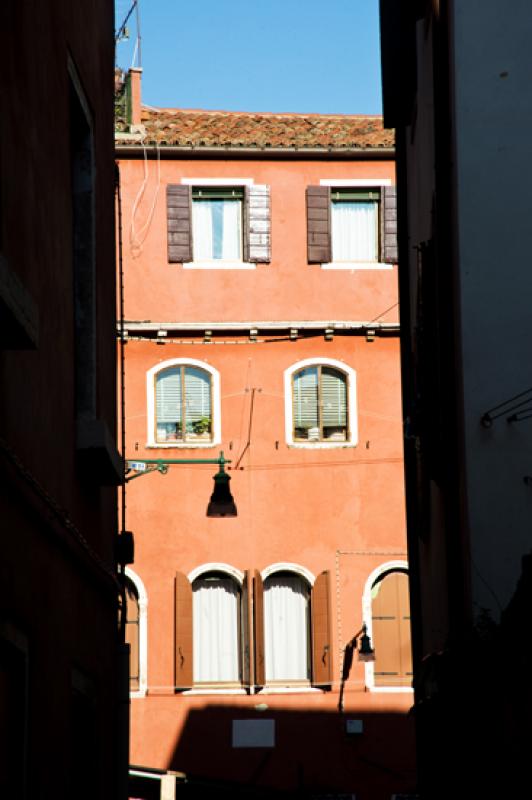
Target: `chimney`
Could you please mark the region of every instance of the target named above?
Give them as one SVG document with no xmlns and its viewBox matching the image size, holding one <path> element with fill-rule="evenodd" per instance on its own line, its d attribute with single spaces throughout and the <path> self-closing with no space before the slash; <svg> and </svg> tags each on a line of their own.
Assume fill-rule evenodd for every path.
<svg viewBox="0 0 532 800">
<path fill-rule="evenodd" d="M 141 125 L 141 84 L 142 68 L 131 68 L 129 72 L 130 90 L 130 103 L 129 107 L 130 115 L 130 125 L 133 126 Z"/>
</svg>

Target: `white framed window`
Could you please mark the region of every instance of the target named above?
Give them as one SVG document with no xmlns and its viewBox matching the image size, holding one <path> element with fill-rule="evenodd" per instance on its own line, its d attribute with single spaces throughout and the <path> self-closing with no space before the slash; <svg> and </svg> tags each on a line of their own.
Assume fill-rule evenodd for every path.
<svg viewBox="0 0 532 800">
<path fill-rule="evenodd" d="M 339 179 L 320 179 L 320 186 L 307 186 L 307 210 L 308 262 L 320 264 L 322 269 L 392 269 L 392 264 L 397 263 L 397 250 L 396 231 L 397 227 L 396 192 L 389 179 L 381 178 Z"/>
<path fill-rule="evenodd" d="M 312 675 L 310 602 L 313 577 L 310 573 L 292 565 L 278 565 L 263 572 L 265 677 L 267 686 L 300 684 L 310 685 Z"/>
<path fill-rule="evenodd" d="M 147 608 L 148 602 L 147 593 L 141 578 L 127 566 L 125 570 L 126 580 L 126 641 L 130 646 L 130 693 L 132 697 L 144 697 L 147 691 Z"/>
<path fill-rule="evenodd" d="M 193 682 L 195 687 L 223 684 L 237 686 L 241 684 L 241 597 L 242 577 L 235 569 L 230 572 L 213 565 L 200 572 L 196 570 L 191 581 L 192 588 L 193 648 Z"/>
<path fill-rule="evenodd" d="M 253 178 L 182 178 L 180 185 L 167 185 L 168 242 L 168 261 L 182 263 L 184 269 L 255 269 L 257 263 L 269 263 L 271 259 L 271 233 L 270 186 L 255 184 Z"/>
<path fill-rule="evenodd" d="M 410 625 L 410 613 L 408 583 L 408 562 L 401 560 L 394 560 L 382 564 L 371 573 L 366 582 L 363 595 L 362 612 L 375 652 L 375 661 L 365 663 L 365 675 L 366 685 L 370 690 L 378 692 L 412 692 L 412 663 Z"/>
<path fill-rule="evenodd" d="M 148 446 L 165 448 L 172 447 L 190 448 L 195 447 L 210 447 L 220 442 L 221 438 L 220 403 L 220 386 L 219 373 L 207 363 L 192 359 L 173 359 L 159 363 L 147 372 L 147 396 Z"/>
<path fill-rule="evenodd" d="M 379 188 L 337 188 L 331 188 L 331 230 L 332 262 L 356 263 L 377 263 L 379 259 L 379 214 L 381 194 Z"/>
<path fill-rule="evenodd" d="M 326 358 L 314 358 L 298 362 L 285 370 L 285 430 L 287 443 L 293 447 L 326 448 L 348 446 L 356 446 L 358 438 L 356 407 L 356 372 L 342 362 Z"/>
<path fill-rule="evenodd" d="M 210 187 L 194 186 L 192 190 L 193 261 L 241 262 L 243 258 L 243 215 L 244 191 L 242 187 Z"/>
</svg>

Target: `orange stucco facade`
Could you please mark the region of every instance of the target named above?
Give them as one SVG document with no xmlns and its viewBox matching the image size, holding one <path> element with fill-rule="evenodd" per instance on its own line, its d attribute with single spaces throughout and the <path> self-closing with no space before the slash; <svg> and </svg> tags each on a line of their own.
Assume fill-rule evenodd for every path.
<svg viewBox="0 0 532 800">
<path fill-rule="evenodd" d="M 335 793 L 351 791 L 360 800 L 379 800 L 413 787 L 413 741 L 407 713 L 411 705 L 410 691 L 374 691 L 365 665 L 355 661 L 346 687 L 344 713 L 337 710 L 344 646 L 362 625 L 370 600 L 370 576 L 392 564 L 406 565 L 396 264 L 362 269 L 327 269 L 307 261 L 305 188 L 323 181 L 395 182 L 392 159 L 309 159 L 164 157 L 128 157 L 125 146 L 119 153 L 122 200 L 125 326 L 126 457 L 137 460 L 159 458 L 216 458 L 222 449 L 231 463 L 231 489 L 239 512 L 235 518 L 208 518 L 206 512 L 215 465 L 172 465 L 165 476 L 155 472 L 127 484 L 127 527 L 134 531 L 136 550 L 132 571 L 141 580 L 147 596 L 147 649 L 142 690 L 131 698 L 131 763 L 261 788 Z M 296 565 L 313 579 L 326 570 L 330 577 L 331 682 L 326 688 L 286 685 L 281 692 L 255 686 L 229 691 L 213 688 L 202 693 L 175 691 L 175 573 L 189 574 L 207 564 L 262 572 L 273 565 Z M 247 179 L 271 187 L 271 260 L 245 269 L 194 269 L 167 261 L 166 185 L 202 179 Z M 149 437 L 151 369 L 173 359 L 200 361 L 218 373 L 220 384 L 220 441 L 209 447 L 155 445 Z M 329 447 L 297 446 L 288 441 L 285 418 L 290 408 L 284 373 L 299 362 L 329 360 L 352 370 L 358 438 Z M 234 747 L 230 734 L 234 720 L 273 718 L 276 744 L 268 749 Z M 347 721 L 362 720 L 362 733 L 348 734 Z"/>
</svg>

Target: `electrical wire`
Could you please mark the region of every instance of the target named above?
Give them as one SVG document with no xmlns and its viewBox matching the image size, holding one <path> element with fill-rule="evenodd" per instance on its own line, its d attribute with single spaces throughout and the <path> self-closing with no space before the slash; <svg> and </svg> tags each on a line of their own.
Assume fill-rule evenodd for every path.
<svg viewBox="0 0 532 800">
<path fill-rule="evenodd" d="M 157 183 L 149 212 L 145 221 L 138 231 L 135 226 L 135 218 L 139 209 L 140 204 L 144 196 L 149 178 L 149 172 L 147 152 L 147 147 L 143 143 L 144 159 L 144 177 L 134 202 L 132 210 L 129 237 L 130 246 L 134 258 L 138 258 L 142 252 L 142 246 L 148 234 L 154 215 L 161 184 L 160 153 L 160 147 L 156 144 L 157 158 Z"/>
</svg>

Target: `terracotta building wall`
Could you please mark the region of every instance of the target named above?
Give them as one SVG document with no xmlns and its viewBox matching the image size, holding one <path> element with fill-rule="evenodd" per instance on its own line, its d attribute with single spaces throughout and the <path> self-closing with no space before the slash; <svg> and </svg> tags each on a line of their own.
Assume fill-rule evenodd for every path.
<svg viewBox="0 0 532 800">
<path fill-rule="evenodd" d="M 288 789 L 321 787 L 330 791 L 357 790 L 357 798 L 384 798 L 413 786 L 411 727 L 405 715 L 411 703 L 410 692 L 381 693 L 366 691 L 366 668 L 355 660 L 345 694 L 346 716 L 364 721 L 364 734 L 356 741 L 345 733 L 346 717 L 337 711 L 343 649 L 364 621 L 363 597 L 369 577 L 387 564 L 406 565 L 400 391 L 399 339 L 397 333 L 373 337 L 354 332 L 325 339 L 323 322 L 336 320 L 397 322 L 397 266 L 373 270 L 325 270 L 307 263 L 305 188 L 327 178 L 394 179 L 392 162 L 258 161 L 148 161 L 148 181 L 135 215 L 135 231 L 147 228 L 131 248 L 131 214 L 145 175 L 142 160 L 120 160 L 123 201 L 126 328 L 132 321 L 173 323 L 159 341 L 130 324 L 125 348 L 127 458 L 215 458 L 222 449 L 231 463 L 231 487 L 238 509 L 238 517 L 221 519 L 205 517 L 215 465 L 171 465 L 167 475 L 153 474 L 134 479 L 127 488 L 127 525 L 135 531 L 136 553 L 133 572 L 141 578 L 148 597 L 147 696 L 132 698 L 132 763 L 245 783 L 256 773 L 257 785 Z M 280 562 L 297 564 L 316 576 L 328 570 L 330 579 L 332 684 L 329 690 L 193 695 L 175 693 L 174 582 L 176 571 L 186 574 L 206 563 L 225 563 L 239 570 L 261 570 Z M 248 177 L 271 186 L 272 260 L 251 270 L 192 270 L 167 261 L 165 183 L 179 183 L 182 177 Z M 209 448 L 148 446 L 148 371 L 171 359 L 195 359 L 215 369 L 221 377 L 221 443 Z M 358 444 L 319 449 L 291 447 L 285 438 L 285 371 L 299 361 L 327 358 L 356 371 Z M 322 320 L 321 327 L 289 342 L 288 327 L 280 333 L 261 329 L 253 343 L 247 330 L 213 332 L 212 343 L 204 343 L 204 330 L 183 332 L 179 323 Z M 276 745 L 262 768 L 264 751 L 239 750 L 231 746 L 232 720 L 262 717 L 275 719 Z M 368 758 L 379 766 L 367 768 Z"/>
</svg>

